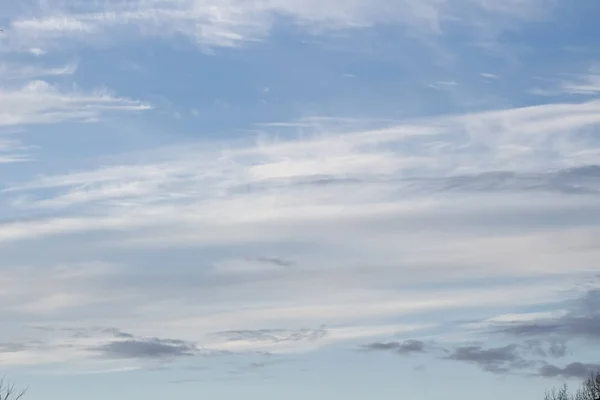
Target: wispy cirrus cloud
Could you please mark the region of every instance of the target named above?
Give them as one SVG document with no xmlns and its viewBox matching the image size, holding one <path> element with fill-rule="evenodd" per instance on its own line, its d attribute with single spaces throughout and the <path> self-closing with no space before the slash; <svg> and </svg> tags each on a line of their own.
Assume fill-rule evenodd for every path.
<svg viewBox="0 0 600 400">
<path fill-rule="evenodd" d="M 103 116 L 112 112 L 141 111 L 151 109 L 149 105 L 139 101 L 117 96 L 105 88 L 86 91 L 79 88 L 73 83 L 69 89 L 65 83 L 53 82 L 60 78 L 68 79 L 71 84 L 79 65 L 75 60 L 62 65 L 48 65 L 42 61 L 30 62 L 11 60 L 0 64 L 0 127 L 8 129 L 17 127 L 21 128 L 28 125 L 53 124 L 69 121 L 87 122 L 99 120 Z"/>
<path fill-rule="evenodd" d="M 445 0 L 403 0 L 391 4 L 387 1 L 341 0 L 332 3 L 325 7 L 315 1 L 274 0 L 265 2 L 230 0 L 224 1 L 204 0 L 168 1 L 138 1 L 124 3 L 112 1 L 85 4 L 74 2 L 49 2 L 44 9 L 27 17 L 16 15 L 11 24 L 7 41 L 12 48 L 26 46 L 34 48 L 50 45 L 57 40 L 92 41 L 113 35 L 117 32 L 132 33 L 131 27 L 135 26 L 142 35 L 162 37 L 185 35 L 206 48 L 237 46 L 250 41 L 260 40 L 269 35 L 277 19 L 282 16 L 291 18 L 297 25 L 312 33 L 344 29 L 364 28 L 380 24 L 396 23 L 423 34 L 440 34 L 447 24 L 459 20 L 480 29 L 483 21 L 496 25 L 498 30 L 517 21 L 527 20 L 547 14 L 555 2 L 551 0 L 528 0 L 512 1 L 510 5 L 498 6 L 486 1 L 474 0 L 465 1 Z"/>
<path fill-rule="evenodd" d="M 97 354 L 130 360 L 184 355 L 196 346 L 222 351 L 305 352 L 327 346 L 369 341 L 392 350 L 418 353 L 420 344 L 389 341 L 385 338 L 431 329 L 427 315 L 444 312 L 444 316 L 470 315 L 475 310 L 543 305 L 574 295 L 560 290 L 597 269 L 598 142 L 589 132 L 600 124 L 597 101 L 516 108 L 373 124 L 369 122 L 328 119 L 309 119 L 286 124 L 289 129 L 313 127 L 312 133 L 275 140 L 266 126 L 262 140 L 221 142 L 219 148 L 203 142 L 138 154 L 134 163 L 127 155 L 87 168 L 59 174 L 45 174 L 9 185 L 0 195 L 14 210 L 44 212 L 47 217 L 24 220 L 4 219 L 0 225 L 1 246 L 24 264 L 40 262 L 26 250 L 33 242 L 52 253 L 55 243 L 69 243 L 70 257 L 89 259 L 126 256 L 132 266 L 104 270 L 93 277 L 81 272 L 64 278 L 48 272 L 24 288 L 15 274 L 4 297 L 5 311 L 31 322 L 41 318 L 54 321 L 77 316 L 85 327 L 101 321 L 104 326 L 118 326 L 135 337 L 82 338 L 75 348 L 47 350 L 45 362 L 85 361 L 89 355 L 82 348 L 98 348 Z M 494 345 L 462 349 L 451 353 L 457 361 L 473 363 L 487 370 L 503 371 L 519 367 L 521 351 Z M 176 274 L 160 272 L 173 249 L 204 250 L 212 257 L 196 259 Z M 13 364 L 33 362 L 41 347 L 11 354 Z M 318 329 L 301 329 L 327 324 L 327 336 Z M 509 282 L 489 283 L 500 275 Z M 473 286 L 437 286 L 466 282 Z M 118 310 L 107 319 L 106 309 Z"/>
<path fill-rule="evenodd" d="M 76 62 L 71 62 L 62 66 L 46 67 L 30 64 L 10 64 L 6 63 L 0 64 L 0 81 L 24 81 L 33 79 L 37 79 L 45 77 L 52 77 L 73 75 L 76 71 L 78 66 Z"/>
<path fill-rule="evenodd" d="M 13 230 L 10 236 L 15 240 L 22 236 L 13 231 L 24 225 L 23 234 L 35 236 L 37 232 L 75 232 L 81 229 L 159 225 L 180 220 L 174 211 L 186 208 L 193 217 L 186 217 L 188 224 L 194 221 L 213 224 L 267 221 L 278 218 L 282 221 L 301 212 L 306 220 L 334 210 L 323 202 L 366 211 L 375 219 L 378 213 L 431 212 L 438 207 L 440 200 L 431 197 L 425 202 L 414 203 L 421 197 L 433 193 L 451 193 L 473 196 L 497 193 L 509 199 L 512 193 L 538 192 L 576 194 L 581 197 L 554 197 L 565 207 L 567 202 L 592 204 L 598 189 L 597 164 L 600 160 L 600 145 L 588 131 L 600 123 L 600 102 L 559 104 L 445 117 L 355 132 L 330 128 L 328 134 L 283 141 L 269 141 L 240 146 L 232 143 L 228 150 L 199 148 L 171 150 L 154 161 L 116 165 L 56 176 L 42 176 L 30 182 L 20 182 L 4 191 L 4 197 L 13 197 L 19 207 L 62 210 L 85 206 L 90 210 L 103 210 L 93 217 L 72 214 L 68 217 L 39 223 L 39 229 L 33 229 L 35 222 L 6 222 L 3 228 Z M 243 204 L 253 204 L 256 213 L 244 216 L 237 213 Z M 366 190 L 350 195 L 348 189 L 358 184 Z M 404 203 L 397 203 L 397 193 L 409 194 Z M 133 209 L 144 203 L 146 212 Z M 339 208 L 331 217 L 343 217 Z M 139 109 L 139 105 L 129 104 L 122 107 Z M 149 213 L 155 217 L 151 222 L 144 217 Z"/>
<path fill-rule="evenodd" d="M 116 97 L 105 91 L 100 91 L 89 93 L 73 91 L 65 91 L 42 80 L 33 80 L 20 87 L 0 90 L 0 106 L 3 110 L 0 116 L 0 126 L 12 126 L 34 124 L 48 124 L 66 121 L 79 121 L 86 122 L 98 120 L 101 115 L 113 111 L 135 111 L 148 110 L 149 106 L 137 101 Z"/>
<path fill-rule="evenodd" d="M 542 96 L 549 96 L 564 95 L 593 97 L 600 93 L 600 65 L 595 63 L 585 72 L 579 73 L 560 74 L 564 77 L 561 79 L 557 79 L 555 85 L 549 88 L 543 88 L 537 87 L 531 90 L 531 93 Z"/>
<path fill-rule="evenodd" d="M 219 332 L 219 333 L 214 334 L 231 342 L 244 341 L 264 341 L 277 343 L 282 342 L 307 340 L 314 341 L 321 339 L 327 335 L 326 327 L 324 325 L 317 329 L 286 330 L 278 329 L 245 330 Z"/>
<path fill-rule="evenodd" d="M 583 38 L 566 31 L 575 22 L 579 33 L 595 26 L 583 17 L 584 6 L 563 0 L 335 0 L 327 2 L 312 0 L 47 0 L 1 3 L 0 54 L 0 148 L 0 360 L 38 387 L 40 373 L 80 373 L 153 369 L 156 373 L 137 373 L 131 378 L 154 380 L 135 388 L 158 390 L 165 369 L 176 369 L 178 377 L 206 379 L 214 389 L 222 372 L 236 379 L 277 377 L 278 385 L 258 385 L 274 391 L 285 386 L 295 367 L 262 368 L 292 357 L 308 368 L 348 357 L 343 373 L 383 382 L 377 362 L 397 362 L 410 382 L 413 362 L 451 368 L 478 383 L 481 374 L 559 379 L 579 378 L 599 367 L 592 346 L 598 342 L 595 280 L 600 260 L 600 114 L 595 68 L 561 76 L 544 88 L 557 97 L 524 94 L 534 74 L 565 71 L 564 64 L 593 65 L 583 52 L 568 60 L 562 47 Z M 116 113 L 149 117 L 102 124 L 101 137 L 88 142 L 91 126 L 80 123 L 109 120 Z M 439 397 L 430 386 L 427 394 L 412 392 L 416 382 L 401 385 L 404 398 Z M 345 380 L 337 397 L 366 397 Z M 62 392 L 79 398 L 96 389 L 91 378 L 80 394 L 75 385 Z M 328 117 L 336 113 L 366 117 Z M 105 83 L 116 90 L 95 89 Z"/>
<path fill-rule="evenodd" d="M 30 147 L 26 146 L 15 140 L 8 140 L 0 140 L 0 164 L 14 163 L 21 162 L 26 162 L 31 160 L 32 158 L 28 151 L 31 150 Z"/>
</svg>

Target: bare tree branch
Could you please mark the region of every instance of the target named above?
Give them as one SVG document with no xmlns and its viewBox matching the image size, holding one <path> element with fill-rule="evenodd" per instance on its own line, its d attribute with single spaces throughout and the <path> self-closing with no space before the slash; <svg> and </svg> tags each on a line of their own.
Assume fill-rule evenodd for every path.
<svg viewBox="0 0 600 400">
<path fill-rule="evenodd" d="M 600 372 L 596 373 L 596 374 L 592 373 L 590 377 L 585 381 L 579 391 L 578 391 L 576 400 L 600 400 Z"/>
<path fill-rule="evenodd" d="M 17 389 L 14 384 L 15 383 L 10 383 L 4 380 L 5 379 L 0 379 L 0 400 L 18 400 L 22 398 L 25 394 L 28 388 L 21 389 Z"/>
<path fill-rule="evenodd" d="M 551 391 L 547 391 L 544 397 L 544 400 L 600 400 L 600 372 L 596 373 L 592 373 L 590 377 L 584 381 L 576 393 L 572 395 L 569 393 L 566 385 L 563 385 L 558 391 L 556 388 Z"/>
<path fill-rule="evenodd" d="M 544 397 L 544 400 L 572 400 L 572 397 L 569 395 L 567 386 L 565 383 L 561 388 L 557 390 L 555 387 L 552 391 L 547 391 Z"/>
</svg>

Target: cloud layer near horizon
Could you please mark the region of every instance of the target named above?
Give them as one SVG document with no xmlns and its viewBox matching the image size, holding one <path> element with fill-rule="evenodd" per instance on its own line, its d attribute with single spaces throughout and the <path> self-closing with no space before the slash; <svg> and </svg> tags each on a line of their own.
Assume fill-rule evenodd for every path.
<svg viewBox="0 0 600 400">
<path fill-rule="evenodd" d="M 594 119 L 596 103 L 589 102 L 461 115 L 355 131 L 339 131 L 338 121 L 328 121 L 328 133 L 281 140 L 263 139 L 258 143 L 232 143 L 224 150 L 171 148 L 147 154 L 142 162 L 117 164 L 57 176 L 47 175 L 5 187 L 2 199 L 17 210 L 41 210 L 47 217 L 5 221 L 0 227 L 3 248 L 20 261 L 4 273 L 10 290 L 4 293 L 5 310 L 32 323 L 41 317 L 53 324 L 69 315 L 93 321 L 119 304 L 127 304 L 129 312 L 118 312 L 102 324 L 130 331 L 127 321 L 137 314 L 137 334 L 163 336 L 174 329 L 181 334 L 176 338 L 216 350 L 296 351 L 334 343 L 420 330 L 426 334 L 440 328 L 416 317 L 446 310 L 458 317 L 480 308 L 533 307 L 578 294 L 560 293 L 568 279 L 573 287 L 596 269 L 599 254 L 596 241 L 600 168 L 589 158 L 573 156 L 596 151 L 586 133 L 599 122 Z M 261 336 L 275 338 L 279 329 L 295 329 L 330 324 L 326 337 L 307 332 L 307 340 L 283 339 L 264 342 L 255 335 L 215 341 L 214 331 L 242 332 L 274 327 Z M 146 342 L 118 341 L 97 345 L 106 354 L 129 354 L 146 349 L 153 354 L 179 353 L 179 342 Z M 37 288 L 31 279 L 21 288 L 23 266 L 40 261 L 23 251 L 33 245 L 58 257 L 54 268 L 48 264 Z M 161 255 L 180 251 L 206 253 L 183 261 L 175 275 L 165 271 Z M 484 289 L 460 288 L 465 283 L 496 278 L 513 282 L 487 284 Z M 164 322 L 147 333 L 140 317 L 148 313 Z M 102 255 L 107 250 L 116 261 L 127 254 L 129 266 L 116 264 Z M 73 250 L 56 253 L 51 247 L 68 242 Z M 63 256 L 71 259 L 72 267 L 60 267 Z M 455 361 L 471 355 L 473 351 L 449 357 Z M 459 157 L 459 149 L 478 148 Z M 87 265 L 90 256 L 104 264 Z M 514 167 L 497 173 L 500 164 Z M 509 143 L 520 151 L 504 151 Z M 388 318 L 401 318 L 399 323 L 389 324 Z M 182 355 L 196 348 L 184 345 Z M 304 339 L 304 334 L 294 333 L 290 338 Z M 426 288 L 445 282 L 443 289 Z M 488 369 L 501 370 L 492 360 Z M 203 312 L 192 304 L 205 303 Z M 261 307 L 246 307 L 260 300 Z M 493 128 L 495 135 L 483 135 Z"/>
</svg>

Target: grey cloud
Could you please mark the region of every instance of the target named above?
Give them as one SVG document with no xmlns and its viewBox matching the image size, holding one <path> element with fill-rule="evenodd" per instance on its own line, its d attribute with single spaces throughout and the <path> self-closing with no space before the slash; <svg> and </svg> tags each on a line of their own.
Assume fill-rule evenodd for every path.
<svg viewBox="0 0 600 400">
<path fill-rule="evenodd" d="M 26 328 L 34 330 L 49 332 L 53 332 L 57 329 L 55 327 L 51 326 L 32 325 L 27 325 Z"/>
<path fill-rule="evenodd" d="M 574 194 L 600 194 L 600 165 L 589 165 L 550 172 L 525 174 L 512 172 L 487 172 L 481 174 L 419 180 L 412 180 L 416 183 L 423 183 L 426 187 L 443 191 L 547 191 Z"/>
<path fill-rule="evenodd" d="M 54 343 L 50 343 L 39 340 L 25 340 L 22 342 L 10 342 L 0 343 L 0 354 L 13 353 L 18 353 L 28 351 L 44 351 L 52 349 L 57 349 L 72 348 L 73 346 L 71 343 L 63 342 L 58 344 Z"/>
<path fill-rule="evenodd" d="M 279 342 L 302 341 L 315 341 L 327 336 L 327 330 L 323 324 L 319 329 L 300 329 L 296 330 L 274 329 L 250 330 L 237 330 L 218 332 L 214 334 L 214 335 L 224 338 L 229 341 L 244 341 L 267 342 L 277 343 Z"/>
<path fill-rule="evenodd" d="M 366 183 L 394 183 L 402 187 L 406 187 L 419 192 L 423 191 L 430 192 L 484 192 L 519 191 L 534 191 L 557 192 L 568 194 L 600 194 L 600 165 L 587 165 L 577 167 L 548 172 L 534 173 L 527 174 L 509 171 L 493 171 L 467 175 L 458 175 L 443 177 L 429 177 L 391 178 L 387 176 L 363 178 L 341 178 L 334 176 L 318 175 L 293 179 L 279 180 L 275 179 L 266 183 L 253 186 L 248 185 L 232 189 L 237 192 L 258 191 L 267 189 L 292 185 L 297 186 L 362 185 Z"/>
<path fill-rule="evenodd" d="M 106 327 L 94 327 L 90 328 L 74 327 L 65 327 L 43 326 L 28 326 L 29 329 L 31 329 L 48 332 L 55 332 L 59 331 L 64 332 L 69 332 L 73 338 L 82 338 L 91 337 L 98 334 L 107 334 L 113 336 L 117 338 L 133 338 L 134 335 L 122 331 L 116 328 Z"/>
<path fill-rule="evenodd" d="M 98 333 L 112 336 L 115 340 L 87 349 L 95 352 L 100 353 L 102 357 L 118 359 L 124 358 L 133 359 L 171 359 L 184 356 L 191 356 L 200 354 L 200 349 L 193 343 L 177 339 L 163 338 L 154 338 L 138 337 L 132 334 L 116 328 L 101 328 L 97 327 L 87 329 L 79 328 L 75 328 L 76 334 L 87 335 L 94 333 Z"/>
<path fill-rule="evenodd" d="M 401 343 L 395 342 L 384 342 L 386 343 L 380 342 L 376 342 L 364 346 L 364 348 L 371 350 L 393 350 L 397 349 L 400 344 Z"/>
<path fill-rule="evenodd" d="M 486 349 L 480 346 L 465 346 L 456 348 L 447 358 L 452 360 L 465 362 L 474 364 L 486 371 L 497 373 L 501 373 L 508 372 L 515 369 L 521 369 L 530 367 L 536 363 L 525 359 L 519 354 L 517 345 L 513 344 L 508 346 Z"/>
<path fill-rule="evenodd" d="M 505 373 L 528 370 L 540 365 L 548 365 L 545 361 L 540 360 L 539 357 L 546 357 L 551 353 L 559 355 L 566 351 L 566 346 L 562 343 L 531 341 L 525 345 L 513 344 L 501 347 L 485 348 L 480 344 L 457 347 L 453 349 L 434 343 L 428 344 L 418 340 L 410 340 L 402 342 L 376 342 L 363 346 L 362 349 L 369 351 L 387 351 L 405 355 L 416 354 L 428 352 L 438 353 L 438 358 L 473 364 L 488 372 L 497 373 Z M 535 360 L 526 358 L 527 353 L 533 353 L 537 356 Z"/>
<path fill-rule="evenodd" d="M 564 357 L 567 353 L 567 347 L 566 343 L 562 340 L 552 339 L 548 340 L 530 339 L 525 341 L 521 348 L 525 351 L 531 352 L 533 354 L 540 357 L 548 357 L 559 358 Z"/>
<path fill-rule="evenodd" d="M 117 338 L 134 338 L 134 335 L 131 334 L 120 330 L 115 328 L 106 328 L 102 330 L 105 333 L 110 334 Z"/>
<path fill-rule="evenodd" d="M 229 373 L 238 374 L 247 373 L 249 372 L 263 370 L 267 368 L 283 364 L 288 364 L 297 362 L 298 360 L 291 358 L 274 358 L 270 355 L 269 357 L 261 359 L 263 360 L 253 362 L 243 365 L 236 369 L 234 369 Z"/>
<path fill-rule="evenodd" d="M 375 342 L 362 347 L 367 350 L 378 351 L 393 351 L 397 353 L 405 355 L 415 353 L 424 353 L 426 350 L 426 346 L 424 342 L 417 340 L 409 340 L 402 342 Z"/>
<path fill-rule="evenodd" d="M 204 382 L 210 380 L 207 378 L 183 378 L 181 379 L 175 379 L 168 382 L 171 384 L 176 384 L 195 383 Z"/>
<path fill-rule="evenodd" d="M 46 332 L 67 332 L 70 338 L 64 339 L 60 345 L 54 344 L 50 341 L 44 342 L 0 343 L 0 353 L 24 351 L 32 348 L 45 349 L 64 347 L 76 348 L 108 359 L 130 359 L 168 361 L 181 357 L 194 356 L 210 357 L 237 354 L 229 351 L 204 348 L 193 342 L 170 338 L 143 337 L 112 327 L 79 327 L 29 326 L 28 328 Z M 324 327 L 320 329 L 312 330 L 307 329 L 295 331 L 275 330 L 240 331 L 223 332 L 219 334 L 225 336 L 229 335 L 231 340 L 244 336 L 258 340 L 286 341 L 299 340 L 317 340 L 326 334 Z M 101 344 L 93 346 L 83 346 L 76 340 L 83 338 L 93 338 L 102 340 Z M 252 352 L 252 354 L 264 357 L 272 356 L 267 352 Z"/>
<path fill-rule="evenodd" d="M 200 352 L 196 345 L 192 343 L 174 339 L 144 338 L 138 338 L 111 342 L 89 349 L 99 353 L 106 358 L 155 359 L 168 359 L 180 357 L 197 355 Z"/>
<path fill-rule="evenodd" d="M 281 179 L 279 178 L 272 179 L 266 182 L 262 182 L 259 184 L 246 184 L 234 186 L 230 189 L 232 194 L 243 193 L 250 193 L 257 192 L 268 189 L 273 189 L 289 187 L 290 185 L 297 186 L 325 186 L 351 184 L 362 184 L 367 182 L 363 179 L 355 178 L 343 178 L 333 175 L 312 175 L 314 176 Z M 369 181 L 378 181 L 374 178 Z M 389 181 L 389 178 L 385 178 L 385 181 Z"/>
<path fill-rule="evenodd" d="M 567 351 L 567 347 L 565 343 L 554 342 L 549 346 L 548 351 L 549 355 L 557 358 L 565 356 Z"/>
<path fill-rule="evenodd" d="M 596 341 L 600 341 L 600 289 L 593 289 L 588 292 L 571 306 L 567 314 L 554 318 L 548 318 L 531 321 L 523 322 L 499 323 L 494 325 L 491 330 L 495 332 L 505 333 L 513 336 L 528 337 L 556 335 L 569 339 L 578 338 L 590 339 Z"/>
<path fill-rule="evenodd" d="M 573 362 L 561 368 L 554 365 L 547 364 L 541 367 L 538 372 L 540 376 L 551 378 L 557 377 L 566 378 L 577 378 L 584 379 L 590 377 L 591 374 L 600 371 L 600 364 L 586 364 L 579 362 Z"/>
<path fill-rule="evenodd" d="M 261 263 L 270 264 L 281 267 L 292 267 L 296 265 L 296 263 L 290 260 L 284 259 L 285 258 L 273 257 L 258 257 L 256 260 Z"/>
<path fill-rule="evenodd" d="M 22 343 L 0 343 L 0 353 L 11 353 L 20 352 L 25 350 L 29 347 L 26 344 Z"/>
</svg>

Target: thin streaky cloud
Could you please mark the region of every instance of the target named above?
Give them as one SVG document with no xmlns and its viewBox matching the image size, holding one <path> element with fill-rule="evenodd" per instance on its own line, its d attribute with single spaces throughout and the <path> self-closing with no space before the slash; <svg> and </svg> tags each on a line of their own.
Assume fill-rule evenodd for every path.
<svg viewBox="0 0 600 400">
<path fill-rule="evenodd" d="M 71 62 L 61 66 L 48 68 L 30 65 L 20 65 L 0 64 L 0 80 L 27 80 L 36 79 L 44 77 L 61 76 L 73 75 L 77 71 L 78 65 L 76 62 Z"/>
<path fill-rule="evenodd" d="M 150 109 L 150 106 L 134 100 L 116 97 L 102 92 L 94 93 L 75 92 L 62 90 L 42 80 L 34 80 L 18 88 L 0 90 L 0 106 L 5 111 L 0 117 L 0 126 L 15 126 L 37 124 L 50 124 L 65 121 L 96 121 L 102 115 L 109 112 L 124 111 L 142 111 Z"/>
<path fill-rule="evenodd" d="M 573 362 L 562 367 L 550 364 L 542 366 L 538 372 L 540 376 L 548 378 L 556 378 L 558 377 L 568 379 L 574 378 L 585 379 L 589 378 L 593 374 L 600 370 L 600 364 L 589 363 Z"/>
<path fill-rule="evenodd" d="M 368 398 L 375 386 L 384 397 L 476 400 L 479 393 L 534 398 L 542 386 L 579 379 L 598 366 L 598 266 L 600 262 L 600 102 L 597 98 L 598 30 L 591 0 L 397 0 L 106 0 L 91 2 L 76 0 L 15 1 L 1 2 L 0 69 L 0 333 L 0 360 L 21 381 L 50 398 L 152 398 L 168 392 L 172 398 L 189 396 L 191 389 L 208 398 Z M 437 385 L 423 384 L 433 372 Z M 189 381 L 185 387 L 168 383 Z"/>
<path fill-rule="evenodd" d="M 499 29 L 510 21 L 527 21 L 548 13 L 554 2 L 549 0 L 527 0 L 517 2 L 506 7 L 494 6 L 485 1 L 473 0 L 468 2 L 427 0 L 403 0 L 391 5 L 385 1 L 345 0 L 329 7 L 322 7 L 320 3 L 313 1 L 300 2 L 289 0 L 280 0 L 269 2 L 253 2 L 234 0 L 222 1 L 207 0 L 180 2 L 150 2 L 138 1 L 123 3 L 111 1 L 93 5 L 63 4 L 51 2 L 47 7 L 53 13 L 33 18 L 14 18 L 7 34 L 17 36 L 12 40 L 17 44 L 28 43 L 31 48 L 41 43 L 65 39 L 93 41 L 96 36 L 107 36 L 116 31 L 130 34 L 132 30 L 126 28 L 135 25 L 142 34 L 150 36 L 170 36 L 184 34 L 202 46 L 235 47 L 250 41 L 263 40 L 268 36 L 278 16 L 290 16 L 298 26 L 312 33 L 318 34 L 325 31 L 364 28 L 387 23 L 400 23 L 421 34 L 442 34 L 447 23 L 457 19 L 480 29 L 481 22 L 497 25 Z"/>
</svg>

